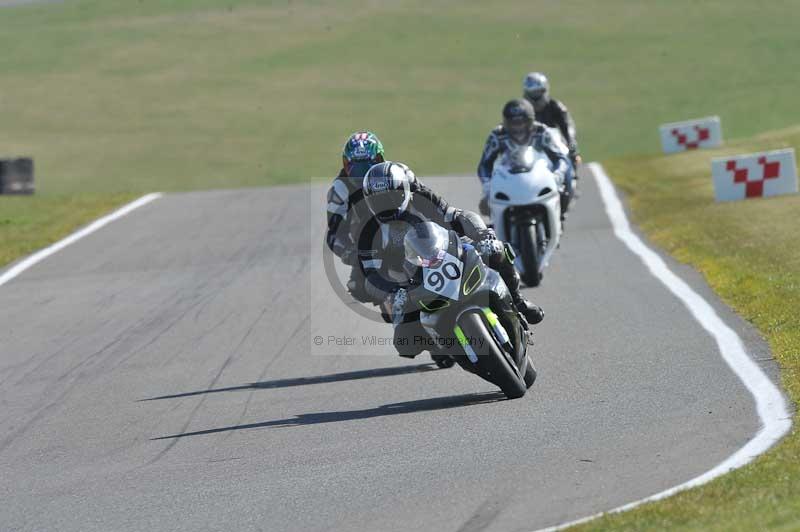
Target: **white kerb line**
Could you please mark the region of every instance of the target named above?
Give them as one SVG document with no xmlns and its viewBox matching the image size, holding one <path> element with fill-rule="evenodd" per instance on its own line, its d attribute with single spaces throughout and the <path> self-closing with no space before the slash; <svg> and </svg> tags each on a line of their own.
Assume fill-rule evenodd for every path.
<svg viewBox="0 0 800 532">
<path fill-rule="evenodd" d="M 145 205 L 161 197 L 162 193 L 150 193 L 126 205 L 111 213 L 96 220 L 85 227 L 75 232 L 61 240 L 25 258 L 0 275 L 0 286 L 4 285 L 28 269 L 50 256 L 116 220 Z"/>
<path fill-rule="evenodd" d="M 686 306 L 697 321 L 715 340 L 723 359 L 753 396 L 762 426 L 756 434 L 740 449 L 712 469 L 688 481 L 650 496 L 610 510 L 540 530 L 539 532 L 559 530 L 595 519 L 605 514 L 623 512 L 648 502 L 656 501 L 670 496 L 680 491 L 703 484 L 734 469 L 744 466 L 766 451 L 791 429 L 791 418 L 783 395 L 762 370 L 749 356 L 739 335 L 725 324 L 712 307 L 685 282 L 672 272 L 658 254 L 651 249 L 633 232 L 611 181 L 600 164 L 589 162 L 588 166 L 596 181 L 615 235 L 627 246 L 630 251 L 639 257 L 654 277 L 660 281 Z"/>
</svg>

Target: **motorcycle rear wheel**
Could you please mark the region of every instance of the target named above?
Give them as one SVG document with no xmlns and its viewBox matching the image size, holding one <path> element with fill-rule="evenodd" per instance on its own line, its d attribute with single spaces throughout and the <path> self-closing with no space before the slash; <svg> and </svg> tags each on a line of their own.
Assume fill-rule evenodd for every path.
<svg viewBox="0 0 800 532">
<path fill-rule="evenodd" d="M 539 250 L 540 248 L 537 235 L 537 224 L 531 224 L 529 225 L 523 225 L 518 227 L 518 239 L 521 259 L 523 264 L 524 270 L 521 274 L 521 279 L 527 286 L 536 287 L 541 283 L 542 275 L 539 271 L 541 258 Z"/>
</svg>

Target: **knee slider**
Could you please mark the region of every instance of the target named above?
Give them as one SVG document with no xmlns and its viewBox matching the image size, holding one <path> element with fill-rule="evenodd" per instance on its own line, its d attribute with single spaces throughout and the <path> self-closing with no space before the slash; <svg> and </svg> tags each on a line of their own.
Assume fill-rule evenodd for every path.
<svg viewBox="0 0 800 532">
<path fill-rule="evenodd" d="M 411 327 L 406 324 L 401 324 L 395 328 L 394 341 L 395 348 L 400 356 L 412 357 L 418 355 L 423 351 L 423 346 L 414 335 L 419 334 L 415 327 Z"/>
</svg>

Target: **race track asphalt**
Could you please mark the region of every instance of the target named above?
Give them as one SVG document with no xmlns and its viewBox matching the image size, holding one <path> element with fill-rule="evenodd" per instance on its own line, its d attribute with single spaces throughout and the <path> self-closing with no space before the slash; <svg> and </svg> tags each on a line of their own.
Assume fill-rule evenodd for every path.
<svg viewBox="0 0 800 532">
<path fill-rule="evenodd" d="M 388 326 L 365 319 L 333 294 L 320 264 L 326 185 L 170 194 L 141 208 L 43 261 L 0 289 L 0 529 L 41 531 L 242 530 L 343 530 L 528 531 L 605 510 L 679 484 L 713 467 L 744 444 L 760 426 L 751 397 L 720 357 L 715 344 L 684 308 L 614 236 L 592 178 L 583 176 L 580 199 L 568 221 L 564 238 L 540 288 L 525 290 L 548 314 L 536 331 L 537 382 L 525 398 L 508 402 L 493 386 L 459 369 L 436 370 L 425 353 L 412 362 L 396 357 L 389 346 L 366 346 L 361 336 L 390 337 Z M 753 329 L 719 303 L 697 274 L 668 260 L 677 273 L 708 299 L 774 379 L 776 371 L 767 348 Z M 450 177 L 425 180 L 455 205 L 476 209 L 478 186 L 473 178 Z M 336 345 L 335 338 L 352 338 L 353 346 Z"/>
</svg>

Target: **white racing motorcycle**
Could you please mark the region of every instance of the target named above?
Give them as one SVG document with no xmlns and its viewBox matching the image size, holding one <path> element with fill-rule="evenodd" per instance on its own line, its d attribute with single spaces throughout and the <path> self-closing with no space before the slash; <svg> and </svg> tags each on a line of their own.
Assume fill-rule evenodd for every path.
<svg viewBox="0 0 800 532">
<path fill-rule="evenodd" d="M 507 151 L 494 165 L 489 194 L 489 202 L 492 224 L 499 239 L 510 242 L 517 253 L 515 265 L 519 271 L 523 282 L 529 286 L 539 286 L 543 275 L 543 271 L 559 244 L 562 231 L 560 185 L 550 168 L 550 161 L 546 154 L 535 150 L 529 145 Z"/>
</svg>

